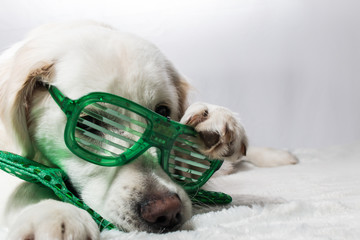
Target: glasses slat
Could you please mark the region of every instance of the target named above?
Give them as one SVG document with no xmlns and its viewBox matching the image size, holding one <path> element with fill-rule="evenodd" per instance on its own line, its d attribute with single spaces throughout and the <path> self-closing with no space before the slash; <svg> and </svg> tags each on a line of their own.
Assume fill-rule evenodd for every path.
<svg viewBox="0 0 360 240">
<path fill-rule="evenodd" d="M 77 120 L 81 123 L 87 126 L 99 131 L 103 133 L 108 134 L 116 138 L 120 139 L 129 143 L 133 145 L 134 144 L 137 142 L 133 140 L 125 137 L 121 135 L 107 129 L 91 122 L 81 118 L 81 117 Z"/>
<path fill-rule="evenodd" d="M 180 162 L 185 163 L 192 166 L 199 167 L 197 168 L 209 169 L 210 167 L 206 165 L 200 163 L 192 160 L 188 160 L 177 156 L 171 155 L 170 157 L 176 161 Z"/>
<path fill-rule="evenodd" d="M 121 124 L 111 120 L 94 112 L 87 109 L 84 109 L 83 112 L 94 118 L 111 126 L 125 131 L 139 137 L 143 136 L 141 135 L 143 134 L 135 130 L 129 128 Z"/>
<path fill-rule="evenodd" d="M 147 124 L 141 122 L 133 119 L 114 110 L 106 107 L 102 105 L 95 103 L 91 105 L 93 105 L 94 106 L 113 116 L 117 117 L 128 122 L 133 123 L 143 128 L 146 128 L 147 126 Z"/>
<path fill-rule="evenodd" d="M 82 134 L 95 140 L 109 145 L 115 147 L 124 151 L 131 150 L 127 148 L 111 141 L 107 139 L 101 137 L 97 135 L 87 131 L 78 127 L 76 129 L 82 132 Z"/>
<path fill-rule="evenodd" d="M 172 163 L 169 163 L 169 167 L 170 167 L 176 170 L 182 171 L 186 173 L 194 174 L 195 175 L 202 176 L 203 174 L 204 173 L 195 170 L 189 169 L 184 167 L 178 166 Z"/>
<path fill-rule="evenodd" d="M 75 138 L 76 140 L 76 141 L 89 148 L 91 148 L 99 152 L 101 152 L 105 154 L 110 157 L 117 157 L 120 155 L 118 154 L 117 154 L 105 149 L 91 143 L 83 139 L 79 138 Z"/>
<path fill-rule="evenodd" d="M 176 142 L 180 142 L 187 145 L 197 149 L 199 148 L 199 145 L 190 141 L 187 139 L 183 139 L 182 137 L 178 137 L 176 140 Z"/>
<path fill-rule="evenodd" d="M 173 149 L 180 152 L 187 154 L 193 157 L 197 158 L 201 160 L 205 160 L 209 161 L 204 155 L 194 152 L 191 151 L 187 149 L 182 148 L 178 146 L 174 146 Z"/>
</svg>

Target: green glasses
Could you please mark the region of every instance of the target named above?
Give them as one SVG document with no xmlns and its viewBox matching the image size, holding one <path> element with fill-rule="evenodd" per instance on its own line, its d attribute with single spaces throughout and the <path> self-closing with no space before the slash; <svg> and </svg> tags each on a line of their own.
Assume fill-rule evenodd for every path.
<svg viewBox="0 0 360 240">
<path fill-rule="evenodd" d="M 199 140 L 197 132 L 191 127 L 171 120 L 127 99 L 111 94 L 100 92 L 91 93 L 76 100 L 69 99 L 54 86 L 47 85 L 49 92 L 55 101 L 66 115 L 67 119 L 64 135 L 65 142 L 70 151 L 79 157 L 89 162 L 103 166 L 122 166 L 134 160 L 144 153 L 153 156 L 154 161 L 157 161 L 174 182 L 178 183 L 189 193 L 197 191 L 213 174 L 222 165 L 222 161 L 210 159 L 200 153 L 199 149 L 202 144 Z M 155 149 L 151 154 L 152 149 Z"/>
</svg>

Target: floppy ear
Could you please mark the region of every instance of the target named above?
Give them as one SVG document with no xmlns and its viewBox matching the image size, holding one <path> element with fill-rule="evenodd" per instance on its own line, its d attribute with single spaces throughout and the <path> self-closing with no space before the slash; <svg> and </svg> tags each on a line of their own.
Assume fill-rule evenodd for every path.
<svg viewBox="0 0 360 240">
<path fill-rule="evenodd" d="M 170 77 L 173 83 L 176 88 L 178 97 L 178 108 L 179 110 L 178 115 L 176 120 L 180 120 L 188 107 L 188 94 L 191 88 L 190 84 L 189 84 L 183 76 L 179 74 L 172 64 L 169 61 L 168 64 L 167 70 Z"/>
<path fill-rule="evenodd" d="M 31 61 L 37 59 L 32 56 L 27 55 L 27 51 L 22 51 L 20 48 L 13 56 L 6 61 L 2 61 L 0 68 L 0 77 L 1 81 L 0 92 L 0 112 L 8 137 L 12 138 L 12 143 L 17 146 L 11 146 L 12 149 L 17 149 L 21 155 L 31 158 L 34 156 L 34 150 L 30 138 L 28 128 L 28 121 L 31 99 L 37 82 L 48 82 L 53 72 L 54 63 L 50 61 Z"/>
</svg>

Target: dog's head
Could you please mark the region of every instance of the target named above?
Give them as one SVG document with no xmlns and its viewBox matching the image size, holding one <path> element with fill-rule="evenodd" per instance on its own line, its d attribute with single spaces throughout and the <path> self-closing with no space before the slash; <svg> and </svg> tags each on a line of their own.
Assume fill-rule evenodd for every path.
<svg viewBox="0 0 360 240">
<path fill-rule="evenodd" d="M 182 188 L 171 181 L 160 166 L 143 155 L 127 165 L 119 167 L 103 167 L 92 164 L 74 155 L 66 146 L 64 140 L 64 130 L 67 119 L 42 83 L 55 85 L 70 98 L 77 99 L 91 92 L 105 92 L 124 97 L 175 120 L 179 120 L 185 110 L 188 85 L 169 62 L 155 46 L 137 37 L 127 34 L 123 34 L 104 25 L 89 23 L 70 24 L 46 26 L 34 31 L 28 38 L 4 57 L 0 64 L 0 95 L 1 115 L 9 136 L 13 138 L 20 154 L 49 166 L 58 166 L 67 173 L 75 190 L 88 205 L 112 222 L 128 230 L 159 231 L 169 231 L 177 228 L 191 217 L 191 202 Z"/>
</svg>

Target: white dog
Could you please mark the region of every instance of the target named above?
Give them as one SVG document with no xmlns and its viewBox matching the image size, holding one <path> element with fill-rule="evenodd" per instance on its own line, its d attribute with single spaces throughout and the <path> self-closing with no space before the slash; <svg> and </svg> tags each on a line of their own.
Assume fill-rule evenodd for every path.
<svg viewBox="0 0 360 240">
<path fill-rule="evenodd" d="M 2 128 L 0 149 L 11 151 L 49 166 L 62 168 L 67 174 L 77 194 L 92 208 L 113 223 L 129 231 L 137 230 L 152 232 L 159 232 L 176 230 L 192 216 L 192 205 L 190 199 L 182 188 L 171 181 L 158 164 L 150 164 L 145 154 L 129 164 L 119 167 L 103 167 L 92 164 L 72 154 L 64 142 L 64 130 L 66 117 L 41 83 L 47 83 L 55 86 L 73 100 L 92 92 L 106 92 L 127 98 L 172 119 L 195 127 L 202 137 L 207 148 L 202 152 L 213 158 L 219 158 L 234 162 L 247 154 L 247 160 L 259 166 L 272 166 L 295 163 L 296 159 L 286 152 L 271 150 L 248 148 L 248 143 L 244 128 L 234 116 L 232 112 L 222 107 L 201 103 L 187 105 L 188 83 L 154 45 L 136 36 L 122 33 L 102 24 L 90 22 L 77 22 L 73 23 L 47 25 L 34 30 L 26 39 L 4 53 L 0 60 L 0 111 Z M 92 218 L 84 211 L 69 204 L 58 201 L 51 191 L 31 183 L 24 183 L 16 189 L 9 201 L 7 215 L 10 224 L 9 239 L 62 239 L 99 239 L 99 230 Z"/>
</svg>

